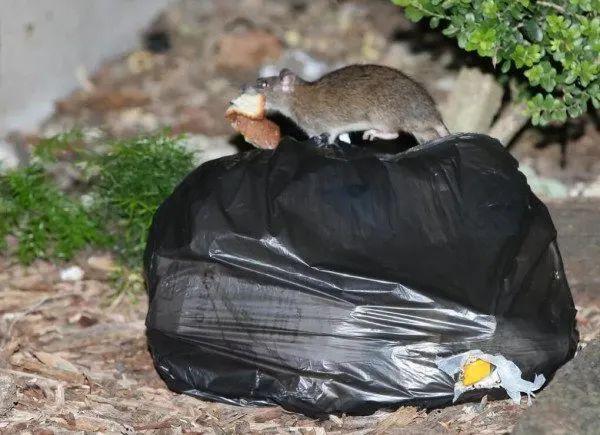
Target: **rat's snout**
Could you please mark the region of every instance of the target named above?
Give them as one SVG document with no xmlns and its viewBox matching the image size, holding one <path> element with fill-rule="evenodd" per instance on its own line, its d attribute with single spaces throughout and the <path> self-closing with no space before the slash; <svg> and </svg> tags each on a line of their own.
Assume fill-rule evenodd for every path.
<svg viewBox="0 0 600 435">
<path fill-rule="evenodd" d="M 244 93 L 249 94 L 253 94 L 257 92 L 256 87 L 252 84 L 247 83 L 241 86 L 241 92 Z"/>
</svg>

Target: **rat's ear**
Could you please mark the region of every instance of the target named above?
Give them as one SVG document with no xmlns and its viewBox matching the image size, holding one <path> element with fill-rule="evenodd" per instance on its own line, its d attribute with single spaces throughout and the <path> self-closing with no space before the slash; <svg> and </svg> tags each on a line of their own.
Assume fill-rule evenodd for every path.
<svg viewBox="0 0 600 435">
<path fill-rule="evenodd" d="M 288 69 L 282 69 L 279 75 L 280 81 L 281 81 L 282 89 L 285 92 L 290 92 L 293 90 L 296 79 L 296 77 L 295 73 Z"/>
</svg>

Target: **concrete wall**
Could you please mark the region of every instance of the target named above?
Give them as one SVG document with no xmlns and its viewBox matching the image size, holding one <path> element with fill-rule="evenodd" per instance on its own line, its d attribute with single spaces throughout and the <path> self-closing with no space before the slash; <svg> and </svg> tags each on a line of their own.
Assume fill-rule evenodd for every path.
<svg viewBox="0 0 600 435">
<path fill-rule="evenodd" d="M 105 59 L 127 51 L 139 44 L 140 32 L 171 0 L 0 0 L 0 139 L 9 131 L 15 129 L 25 130 L 32 129 L 44 118 L 52 112 L 54 100 L 67 94 L 79 86 L 75 71 L 82 66 L 88 71 L 94 71 Z"/>
</svg>

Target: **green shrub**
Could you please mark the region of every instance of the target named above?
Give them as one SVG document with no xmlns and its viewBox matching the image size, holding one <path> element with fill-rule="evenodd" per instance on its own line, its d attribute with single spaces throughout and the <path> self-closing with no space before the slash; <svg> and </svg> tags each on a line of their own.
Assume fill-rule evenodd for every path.
<svg viewBox="0 0 600 435">
<path fill-rule="evenodd" d="M 134 267 L 140 266 L 148 229 L 156 209 L 193 166 L 192 155 L 181 146 L 179 139 L 160 136 L 119 141 L 109 144 L 107 154 L 94 153 L 84 147 L 81 134 L 70 132 L 42 141 L 33 153 L 39 162 L 26 168 L 10 171 L 0 177 L 0 244 L 5 244 L 6 235 L 12 235 L 18 239 L 18 258 L 26 264 L 37 258 L 69 260 L 79 249 L 87 246 L 98 247 L 107 247 L 117 252 L 122 263 Z M 65 156 L 88 174 L 87 182 L 82 189 L 86 205 L 60 191 L 51 180 L 42 165 L 51 165 Z"/>
<path fill-rule="evenodd" d="M 563 122 L 569 117 L 577 117 L 586 111 L 590 102 L 596 109 L 600 107 L 600 0 L 551 0 L 545 1 L 517 0 L 391 0 L 396 4 L 404 7 L 407 17 L 415 22 L 427 17 L 432 28 L 442 27 L 443 34 L 457 39 L 459 46 L 468 51 L 476 51 L 478 55 L 491 58 L 502 74 L 511 73 L 520 79 L 520 94 L 517 98 L 526 102 L 528 112 L 534 125 L 544 125 L 551 121 Z"/>
<path fill-rule="evenodd" d="M 83 133 L 79 130 L 70 130 L 42 140 L 38 143 L 33 151 L 33 156 L 45 163 L 55 162 L 70 155 L 78 156 L 83 150 Z"/>
<path fill-rule="evenodd" d="M 179 140 L 164 136 L 157 136 L 116 142 L 112 144 L 108 153 L 99 157 L 96 163 L 98 175 L 92 179 L 92 190 L 97 201 L 95 209 L 98 215 L 105 214 L 108 230 L 117 237 L 114 248 L 120 253 L 123 260 L 132 266 L 140 263 L 146 240 L 147 234 L 154 212 L 163 200 L 171 193 L 173 189 L 193 167 L 192 155 L 180 145 Z"/>
<path fill-rule="evenodd" d="M 94 219 L 88 214 L 80 203 L 61 192 L 48 180 L 41 167 L 37 165 L 10 171 L 0 177 L 0 244 L 4 249 L 6 236 L 10 234 L 16 237 L 18 241 L 17 254 L 20 261 L 28 263 L 37 258 L 53 258 L 69 260 L 76 251 L 88 245 L 103 246 L 107 244 L 108 240 L 99 221 Z"/>
</svg>

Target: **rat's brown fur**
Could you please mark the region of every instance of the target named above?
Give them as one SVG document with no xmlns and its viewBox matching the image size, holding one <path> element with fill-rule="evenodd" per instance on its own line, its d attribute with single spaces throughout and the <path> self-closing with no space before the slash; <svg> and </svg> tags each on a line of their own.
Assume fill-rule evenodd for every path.
<svg viewBox="0 0 600 435">
<path fill-rule="evenodd" d="M 259 79 L 252 89 L 266 96 L 267 110 L 280 112 L 291 119 L 311 137 L 327 133 L 331 142 L 340 134 L 353 131 L 372 130 L 374 137 L 393 137 L 397 132 L 402 131 L 412 133 L 420 143 L 448 133 L 432 98 L 423 87 L 399 71 L 392 68 L 376 65 L 350 65 L 329 73 L 314 82 L 307 82 L 284 69 L 279 76 Z"/>
</svg>

